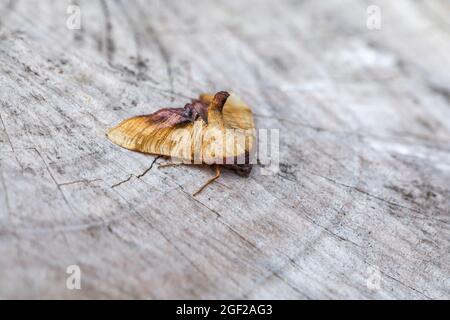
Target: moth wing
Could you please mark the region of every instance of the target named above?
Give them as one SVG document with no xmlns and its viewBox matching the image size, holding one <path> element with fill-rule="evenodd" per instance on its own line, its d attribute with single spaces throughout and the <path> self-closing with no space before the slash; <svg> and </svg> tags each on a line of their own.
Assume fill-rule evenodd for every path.
<svg viewBox="0 0 450 320">
<path fill-rule="evenodd" d="M 189 119 L 185 118 L 182 113 L 182 109 L 162 109 L 153 114 L 134 117 L 129 119 L 125 120 L 107 132 L 107 137 L 114 143 L 127 149 L 140 152 L 167 156 L 179 159 L 185 161 L 192 161 L 193 151 L 201 138 L 198 132 L 203 125 L 201 119 L 194 122 L 189 122 Z"/>
<path fill-rule="evenodd" d="M 233 93 L 231 93 L 226 102 L 223 108 L 222 115 L 223 113 L 224 124 L 226 128 L 230 128 L 246 130 L 249 129 L 254 131 L 255 127 L 252 110 L 240 97 Z M 208 106 L 214 97 L 214 94 L 201 94 L 200 99 L 204 105 Z"/>
<path fill-rule="evenodd" d="M 207 125 L 208 122 L 208 104 L 206 104 L 200 100 L 194 100 L 191 104 L 192 108 L 202 119 Z"/>
<path fill-rule="evenodd" d="M 206 138 L 203 146 L 204 150 L 203 158 L 209 163 L 223 159 L 223 163 L 233 163 L 245 161 L 248 164 L 248 157 L 254 153 L 255 147 L 255 127 L 253 115 L 251 108 L 240 98 L 236 94 L 231 93 L 224 106 L 222 112 L 224 127 L 222 131 L 222 138 L 220 131 L 216 128 L 206 128 L 205 135 L 214 138 Z M 202 94 L 199 99 L 206 105 L 209 105 L 215 94 Z"/>
</svg>

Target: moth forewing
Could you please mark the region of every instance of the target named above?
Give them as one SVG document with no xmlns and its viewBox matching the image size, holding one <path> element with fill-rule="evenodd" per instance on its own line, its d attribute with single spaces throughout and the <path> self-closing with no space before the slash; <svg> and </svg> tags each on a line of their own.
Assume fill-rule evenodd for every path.
<svg viewBox="0 0 450 320">
<path fill-rule="evenodd" d="M 226 148 L 226 164 L 236 164 L 238 165 L 255 163 L 250 161 L 250 155 L 254 153 L 255 149 L 254 146 L 255 134 L 255 130 L 251 129 L 244 130 L 240 129 L 227 129 Z"/>
<path fill-rule="evenodd" d="M 225 163 L 228 164 L 234 164 L 235 162 L 235 156 L 237 153 L 236 142 L 235 129 L 229 128 L 225 130 Z"/>
<path fill-rule="evenodd" d="M 193 125 L 192 132 L 192 141 L 191 150 L 193 162 L 193 164 L 202 164 L 203 162 L 203 133 L 205 129 L 205 125 L 203 121 L 195 121 Z"/>
<path fill-rule="evenodd" d="M 225 136 L 224 131 L 220 128 L 210 126 L 205 130 L 203 132 L 203 147 L 202 151 L 203 151 L 202 157 L 204 163 L 209 165 L 216 164 L 224 164 Z"/>
<path fill-rule="evenodd" d="M 257 141 L 256 130 L 255 128 L 251 128 L 246 130 L 246 135 L 248 139 L 246 141 L 246 145 L 247 155 L 246 164 L 255 164 L 258 162 L 256 161 L 257 155 Z"/>
<path fill-rule="evenodd" d="M 179 163 L 189 164 L 193 163 L 192 152 L 193 138 L 192 136 L 193 126 L 189 125 L 184 128 L 177 128 L 175 132 L 169 136 L 171 149 L 169 151 L 169 155 L 172 160 L 172 162 Z"/>
<path fill-rule="evenodd" d="M 238 164 L 238 160 L 241 154 L 245 156 L 245 136 L 239 134 L 239 130 L 235 129 L 226 129 L 226 146 L 224 155 L 226 164 Z"/>
</svg>

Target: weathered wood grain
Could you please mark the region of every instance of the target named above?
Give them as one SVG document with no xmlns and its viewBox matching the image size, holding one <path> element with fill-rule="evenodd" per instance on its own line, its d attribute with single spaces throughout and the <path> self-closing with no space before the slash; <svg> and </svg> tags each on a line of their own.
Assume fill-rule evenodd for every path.
<svg viewBox="0 0 450 320">
<path fill-rule="evenodd" d="M 81 9 L 82 29 L 73 31 L 66 27 L 68 1 L 1 0 L 0 5 L 0 298 L 383 298 L 450 299 L 450 26 L 448 19 L 450 4 L 446 1 L 376 1 L 382 11 L 382 29 L 374 32 L 366 28 L 366 9 L 371 1 L 97 1 L 77 0 Z M 208 168 L 178 167 L 157 170 L 163 160 L 120 149 L 105 138 L 106 129 L 132 115 L 145 114 L 167 106 L 183 106 L 186 100 L 201 93 L 232 89 L 254 108 L 257 128 L 280 128 L 280 170 L 276 175 L 262 176 L 257 168 L 247 180 L 228 173 L 196 199 L 190 194 L 213 173 Z M 82 290 L 66 290 L 66 267 L 75 264 L 82 269 Z M 375 270 L 380 270 L 380 289 L 366 285 Z"/>
</svg>

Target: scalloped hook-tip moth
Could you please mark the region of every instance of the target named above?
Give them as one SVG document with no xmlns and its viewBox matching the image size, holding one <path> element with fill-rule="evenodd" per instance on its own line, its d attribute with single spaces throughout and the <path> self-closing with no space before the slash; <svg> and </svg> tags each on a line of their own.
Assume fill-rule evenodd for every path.
<svg viewBox="0 0 450 320">
<path fill-rule="evenodd" d="M 108 131 L 107 136 L 112 142 L 127 149 L 144 153 L 168 157 L 180 161 L 184 164 L 208 164 L 215 170 L 215 175 L 204 184 L 194 195 L 198 194 L 208 185 L 220 177 L 222 168 L 228 168 L 233 170 L 239 175 L 248 177 L 252 168 L 251 157 L 254 151 L 255 139 L 255 126 L 251 108 L 236 95 L 223 91 L 214 94 L 201 94 L 198 99 L 193 100 L 182 108 L 163 108 L 151 114 L 133 117 L 123 121 Z"/>
</svg>

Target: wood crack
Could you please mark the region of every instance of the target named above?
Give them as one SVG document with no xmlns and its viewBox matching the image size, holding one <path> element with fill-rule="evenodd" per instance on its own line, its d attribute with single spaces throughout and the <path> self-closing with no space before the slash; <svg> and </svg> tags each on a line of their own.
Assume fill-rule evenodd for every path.
<svg viewBox="0 0 450 320">
<path fill-rule="evenodd" d="M 124 180 L 121 181 L 111 186 L 111 188 L 115 188 L 123 184 L 128 182 L 134 177 L 138 179 L 140 179 L 145 176 L 148 172 L 152 170 L 153 167 L 157 160 L 161 158 L 161 156 L 157 156 L 153 161 L 149 167 L 150 168 L 148 168 L 140 174 L 139 175 L 131 174 Z"/>
<path fill-rule="evenodd" d="M 68 186 L 76 184 L 88 184 L 96 182 L 103 181 L 103 179 L 91 179 L 93 180 L 85 179 L 79 179 L 81 180 L 76 180 L 68 182 L 59 183 L 58 185 L 61 186 Z"/>
<path fill-rule="evenodd" d="M 37 153 L 37 154 L 43 163 L 50 177 L 56 186 L 63 199 L 63 200 L 71 211 L 75 214 L 75 211 L 70 203 L 62 190 L 60 185 L 56 180 L 47 163 L 43 157 L 41 153 L 37 148 L 33 147 L 28 149 L 33 150 Z"/>
<path fill-rule="evenodd" d="M 408 288 L 421 295 L 428 299 L 433 300 L 433 298 L 427 295 L 423 292 L 411 286 L 406 284 L 400 280 L 382 271 L 380 271 L 380 273 L 392 280 L 402 285 L 407 288 Z"/>
<path fill-rule="evenodd" d="M 313 224 L 324 230 L 331 235 L 339 240 L 347 242 L 359 248 L 364 249 L 364 247 L 344 237 L 339 235 L 332 231 L 328 228 L 324 226 L 323 226 L 307 216 L 304 217 Z"/>
<path fill-rule="evenodd" d="M 306 171 L 309 173 L 315 176 L 317 176 L 329 181 L 337 185 L 339 185 L 349 189 L 354 190 L 367 196 L 383 202 L 391 205 L 411 211 L 419 214 L 424 215 L 422 212 L 416 209 L 405 206 L 389 200 L 387 200 L 376 195 L 374 195 L 368 192 L 357 187 L 345 184 L 337 181 L 333 179 L 310 171 Z"/>
<path fill-rule="evenodd" d="M 201 275 L 206 279 L 212 283 L 214 283 L 215 282 L 211 281 L 207 274 L 202 270 L 176 245 L 173 242 L 167 235 L 155 226 L 149 218 L 148 218 L 142 213 L 133 207 L 120 193 L 116 191 L 119 197 L 123 199 L 128 205 L 132 211 L 136 214 L 152 228 L 160 234 L 177 252 L 181 256 Z"/>
</svg>

